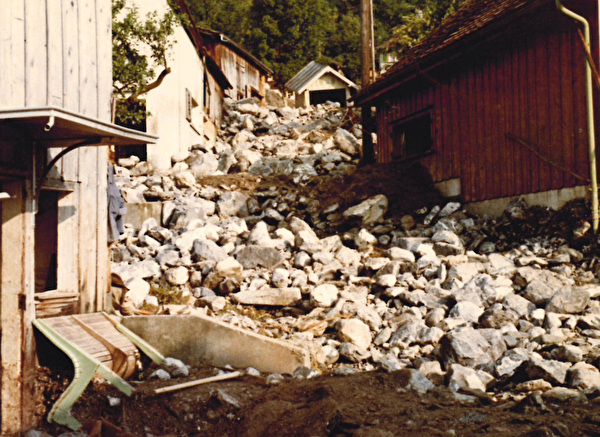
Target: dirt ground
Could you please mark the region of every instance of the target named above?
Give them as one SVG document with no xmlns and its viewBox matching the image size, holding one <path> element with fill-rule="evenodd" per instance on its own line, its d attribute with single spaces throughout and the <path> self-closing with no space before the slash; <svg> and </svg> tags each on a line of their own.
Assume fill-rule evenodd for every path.
<svg viewBox="0 0 600 437">
<path fill-rule="evenodd" d="M 155 388 L 213 375 L 210 369 L 195 369 L 188 378 L 161 382 L 147 382 L 129 399 L 109 385 L 96 383 L 89 388 L 73 409 L 75 415 L 82 423 L 95 424 L 101 418 L 106 421 L 102 431 L 94 434 L 100 436 L 249 436 L 368 436 L 376 437 L 407 436 L 595 436 L 600 435 L 600 396 L 585 403 L 578 402 L 553 404 L 531 394 L 521 401 L 499 401 L 481 396 L 474 402 L 457 402 L 446 388 L 438 388 L 426 394 L 404 390 L 408 376 L 406 371 L 389 373 L 369 372 L 346 376 L 322 376 L 306 380 L 287 379 L 276 385 L 267 385 L 263 377 L 243 376 L 236 380 L 217 382 L 162 395 L 152 394 Z M 44 429 L 52 435 L 58 435 L 66 429 L 46 423 Z M 120 406 L 110 406 L 108 396 L 121 398 Z M 115 427 L 111 433 L 109 424 Z"/>
</svg>

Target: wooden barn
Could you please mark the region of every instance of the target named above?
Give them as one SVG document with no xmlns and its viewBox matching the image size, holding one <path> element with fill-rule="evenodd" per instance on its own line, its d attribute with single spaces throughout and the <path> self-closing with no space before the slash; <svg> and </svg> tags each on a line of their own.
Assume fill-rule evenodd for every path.
<svg viewBox="0 0 600 437">
<path fill-rule="evenodd" d="M 306 107 L 323 103 L 328 101 L 337 102 L 343 107 L 346 107 L 348 101 L 358 88 L 356 84 L 347 78 L 340 72 L 329 66 L 322 65 L 314 61 L 312 61 L 301 70 L 291 79 L 286 84 L 286 88 L 294 93 L 295 99 L 296 107 Z"/>
<path fill-rule="evenodd" d="M 500 211 L 512 197 L 521 196 L 530 203 L 558 207 L 572 198 L 585 196 L 590 179 L 589 146 L 586 98 L 586 53 L 579 33 L 583 25 L 558 10 L 555 0 L 468 0 L 463 6 L 402 58 L 385 75 L 356 95 L 355 104 L 376 113 L 377 143 L 374 147 L 377 162 L 387 163 L 393 160 L 418 161 L 427 168 L 433 180 L 444 194 L 457 196 L 486 212 Z M 600 49 L 598 27 L 599 10 L 597 1 L 565 0 L 563 5 L 588 20 L 591 27 L 591 55 L 597 65 Z M 592 126 L 598 123 L 598 90 L 594 89 L 595 113 Z"/>
<path fill-rule="evenodd" d="M 0 236 L 0 287 L 1 435 L 15 435 L 30 428 L 35 417 L 33 399 L 35 368 L 35 353 L 32 321 L 37 317 L 70 313 L 84 313 L 105 310 L 109 295 L 109 257 L 107 241 L 107 145 L 152 143 L 157 138 L 111 124 L 112 63 L 111 50 L 111 0 L 13 0 L 0 2 L 0 192 L 1 227 Z"/>
<path fill-rule="evenodd" d="M 268 78 L 274 73 L 270 69 L 245 49 L 221 33 L 207 28 L 196 27 L 196 31 L 201 35 L 205 47 L 209 55 L 217 64 L 225 75 L 232 87 L 231 89 L 226 92 L 227 96 L 235 100 L 252 97 L 259 98 L 263 103 L 266 95 L 266 85 Z"/>
</svg>

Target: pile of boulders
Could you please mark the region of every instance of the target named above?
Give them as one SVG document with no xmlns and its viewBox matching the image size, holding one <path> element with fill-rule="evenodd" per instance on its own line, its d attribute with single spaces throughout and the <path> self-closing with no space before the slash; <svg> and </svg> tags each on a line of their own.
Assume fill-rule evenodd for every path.
<svg viewBox="0 0 600 437">
<path fill-rule="evenodd" d="M 132 168 L 117 167 L 122 189 L 128 199 L 163 200 L 161 220 L 149 219 L 138 229 L 130 228 L 112 251 L 113 269 L 128 286 L 130 297 L 137 306 L 159 306 L 171 295 L 226 322 L 266 335 L 298 343 L 311 351 L 315 368 L 341 373 L 382 368 L 390 371 L 411 368 L 420 384 L 447 385 L 455 391 L 472 393 L 492 390 L 518 392 L 541 391 L 554 398 L 571 399 L 600 388 L 600 286 L 592 273 L 582 268 L 583 254 L 560 239 L 540 237 L 525 241 L 518 247 L 501 254 L 480 225 L 485 222 L 467 214 L 459 203 L 451 202 L 400 217 L 387 217 L 388 199 L 380 194 L 341 211 L 339 204 L 318 212 L 322 221 L 334 218 L 345 222 L 344 232 L 323 236 L 298 213 L 316 205 L 291 190 L 268 190 L 249 194 L 224 186 L 202 186 L 196 182 L 201 175 L 246 172 L 262 175 L 285 174 L 300 184 L 324 172 L 348 172 L 356 165 L 358 136 L 339 127 L 346 113 L 340 108 L 325 106 L 300 111 L 288 108 L 270 110 L 245 101 L 233 106 L 222 138 L 213 149 L 194 150 L 183 160 L 176 159 L 170 172 L 152 172 L 145 163 L 120 162 Z"/>
</svg>

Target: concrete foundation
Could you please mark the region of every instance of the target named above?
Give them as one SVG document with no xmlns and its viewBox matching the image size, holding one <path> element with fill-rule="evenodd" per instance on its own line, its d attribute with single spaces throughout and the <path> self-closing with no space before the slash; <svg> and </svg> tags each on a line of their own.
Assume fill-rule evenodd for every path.
<svg viewBox="0 0 600 437">
<path fill-rule="evenodd" d="M 252 367 L 267 373 L 292 373 L 298 366 L 310 366 L 310 357 L 308 352 L 299 347 L 234 327 L 202 315 L 182 315 L 180 316 L 143 316 L 127 317 L 122 320 L 123 325 L 144 339 L 166 356 L 177 358 L 190 365 L 207 364 L 219 367 L 229 365 L 241 369 Z"/>
<path fill-rule="evenodd" d="M 577 187 L 522 195 L 471 203 L 465 205 L 465 209 L 472 213 L 483 216 L 496 217 L 500 216 L 510 202 L 521 199 L 529 206 L 545 206 L 557 210 L 570 201 L 586 197 L 588 192 L 588 186 L 581 186 Z"/>
<path fill-rule="evenodd" d="M 146 203 L 127 203 L 126 205 L 127 213 L 123 216 L 125 224 L 131 224 L 135 229 L 139 229 L 144 221 L 149 218 L 154 217 L 160 225 L 161 221 L 161 217 L 163 202 L 148 202 Z"/>
</svg>

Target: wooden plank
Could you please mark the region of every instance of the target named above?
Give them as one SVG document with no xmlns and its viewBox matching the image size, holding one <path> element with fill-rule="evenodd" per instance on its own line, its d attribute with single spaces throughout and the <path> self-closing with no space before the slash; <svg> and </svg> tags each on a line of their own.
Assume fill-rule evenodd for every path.
<svg viewBox="0 0 600 437">
<path fill-rule="evenodd" d="M 562 57 L 559 40 L 561 37 L 561 33 L 554 33 L 549 36 L 548 43 L 548 49 L 546 55 L 547 74 L 549 97 L 549 138 L 548 143 L 551 158 L 561 163 L 564 163 L 564 149 L 563 138 L 561 101 L 562 103 L 561 90 L 560 67 L 562 63 Z M 551 172 L 552 184 L 553 189 L 559 189 L 564 187 L 565 173 L 554 167 Z"/>
<path fill-rule="evenodd" d="M 96 236 L 97 240 L 96 263 L 97 274 L 96 285 L 96 311 L 104 311 L 109 308 L 110 300 L 110 256 L 108 246 L 108 200 L 107 196 L 108 186 L 107 174 L 108 164 L 108 148 L 106 146 L 96 148 L 97 169 L 96 173 L 97 177 L 97 182 L 96 186 L 97 198 L 96 214 L 97 232 Z"/>
<path fill-rule="evenodd" d="M 538 83 L 539 78 L 536 75 L 536 60 L 535 53 L 538 47 L 536 39 L 527 40 L 527 84 L 528 106 L 527 117 L 529 122 L 528 139 L 534 144 L 536 148 L 540 147 L 538 134 L 539 130 L 539 120 L 541 109 L 541 100 L 539 96 Z M 531 192 L 539 192 L 541 185 L 541 178 L 540 169 L 541 165 L 539 157 L 532 152 L 529 154 L 531 174 Z"/>
<path fill-rule="evenodd" d="M 496 146 L 491 140 L 492 125 L 491 116 L 495 111 L 495 106 L 496 102 L 492 100 L 492 95 L 493 91 L 490 85 L 490 77 L 492 66 L 491 62 L 487 61 L 481 65 L 481 75 L 480 82 L 481 94 L 479 100 L 483 105 L 479 113 L 481 130 L 479 134 L 482 154 L 482 164 L 485 181 L 484 190 L 484 195 L 481 199 L 494 198 L 494 190 L 498 188 L 494 181 L 498 173 L 495 171 L 494 156 Z"/>
<path fill-rule="evenodd" d="M 25 69 L 25 94 L 26 106 L 32 107 L 43 106 L 47 105 L 47 93 L 48 89 L 47 84 L 48 77 L 47 72 L 47 60 L 48 56 L 47 49 L 46 12 L 45 7 L 40 7 L 40 0 L 25 0 L 25 9 L 26 13 L 25 28 L 25 38 L 26 42 L 25 47 L 26 64 Z"/>
<path fill-rule="evenodd" d="M 59 291 L 79 294 L 78 282 L 78 258 L 79 244 L 77 243 L 79 234 L 77 206 L 79 199 L 77 191 L 76 192 L 66 193 L 59 197 L 58 204 L 58 228 L 57 251 L 57 271 L 60 272 L 57 279 L 57 286 Z M 71 152 L 76 159 L 77 157 L 77 152 Z M 74 159 L 67 155 L 64 159 Z"/>
<path fill-rule="evenodd" d="M 528 114 L 527 97 L 527 79 L 526 81 L 527 72 L 526 53 L 521 48 L 516 52 L 518 71 L 517 75 L 519 82 L 519 87 L 518 106 L 516 112 L 519 122 L 516 135 L 522 138 L 527 136 L 528 130 L 527 118 Z M 523 149 L 520 145 L 516 145 L 515 149 L 518 150 L 518 162 L 522 164 L 518 176 L 519 184 L 517 194 L 521 194 L 531 192 L 531 185 L 529 161 L 529 153 Z"/>
<path fill-rule="evenodd" d="M 561 62 L 559 63 L 560 75 L 561 105 L 561 121 L 563 162 L 566 167 L 576 171 L 575 162 L 575 149 L 574 122 L 573 87 L 572 83 L 573 79 L 571 44 L 571 35 L 567 32 L 560 33 L 560 48 L 559 53 Z M 572 186 L 576 183 L 572 175 L 563 174 L 563 180 L 566 187 Z"/>
<path fill-rule="evenodd" d="M 468 74 L 465 73 L 460 75 L 457 82 L 458 100 L 458 125 L 460 138 L 459 143 L 461 160 L 459 162 L 460 167 L 461 191 L 464 201 L 470 201 L 470 176 L 468 162 L 470 158 L 470 148 L 468 142 L 469 137 L 468 133 L 470 128 L 470 123 L 468 109 Z"/>
<path fill-rule="evenodd" d="M 487 162 L 486 164 L 489 181 L 487 188 L 487 198 L 497 198 L 501 193 L 505 192 L 505 180 L 501 177 L 504 165 L 500 165 L 500 157 L 502 152 L 499 146 L 498 135 L 498 126 L 500 107 L 500 97 L 498 94 L 498 89 L 497 72 L 499 68 L 497 55 L 493 54 L 489 62 L 486 63 L 484 78 L 484 87 L 487 91 L 486 92 L 490 110 L 486 114 L 484 138 L 485 138 L 486 158 Z"/>
<path fill-rule="evenodd" d="M 55 106 L 62 107 L 63 101 L 63 51 L 62 18 L 62 7 L 61 0 L 47 0 L 46 15 L 47 39 L 47 100 L 46 104 L 49 106 Z"/>
<path fill-rule="evenodd" d="M 538 37 L 535 40 L 535 73 L 537 89 L 537 93 L 536 97 L 538 109 L 537 138 L 536 143 L 540 153 L 549 158 L 553 158 L 553 149 L 550 145 L 549 127 L 549 118 L 550 94 L 548 78 L 548 70 L 549 66 L 546 64 L 547 56 L 547 38 L 544 34 L 544 38 Z M 539 191 L 547 191 L 554 188 L 553 179 L 553 167 L 548 163 L 538 158 L 539 166 Z"/>
<path fill-rule="evenodd" d="M 502 107 L 499 113 L 501 118 L 498 120 L 499 132 L 498 140 L 501 151 L 500 157 L 501 162 L 504 167 L 503 173 L 504 183 L 507 195 L 513 195 L 515 191 L 514 176 L 514 169 L 515 165 L 512 152 L 514 145 L 509 142 L 505 136 L 511 130 L 510 119 L 511 117 L 510 104 L 513 98 L 514 86 L 512 78 L 510 63 L 511 59 L 509 47 L 504 49 L 500 61 L 501 66 L 498 72 L 498 87 L 499 99 Z"/>
<path fill-rule="evenodd" d="M 2 1 L 3 7 L 7 7 L 6 12 L 10 17 L 9 35 L 10 39 L 10 51 L 7 68 L 2 69 L 3 75 L 7 73 L 7 77 L 2 77 L 2 82 L 6 84 L 9 96 L 8 100 L 0 102 L 0 105 L 7 107 L 18 107 L 25 106 L 25 5 L 24 0 L 9 0 L 8 3 Z"/>
<path fill-rule="evenodd" d="M 95 2 L 92 0 L 81 0 L 79 3 L 78 29 L 79 27 L 79 75 L 79 101 L 80 113 L 96 118 L 98 117 L 98 72 L 96 42 L 97 31 L 96 22 L 96 13 Z"/>
<path fill-rule="evenodd" d="M 79 2 L 74 2 L 70 0 L 62 0 L 62 29 L 63 41 L 62 45 L 63 49 L 63 100 L 64 108 L 75 112 L 79 112 L 80 97 L 79 76 L 79 35 L 78 6 Z"/>
<path fill-rule="evenodd" d="M 96 171 L 97 183 L 97 221 L 96 286 L 96 311 L 108 309 L 109 299 L 109 257 L 107 235 L 108 231 L 107 218 L 108 214 L 107 207 L 107 182 L 108 150 L 105 146 L 96 150 L 97 167 Z M 98 59 L 97 63 L 98 73 L 98 117 L 102 120 L 111 121 L 112 65 L 111 3 L 107 1 L 97 2 L 96 11 L 98 48 L 97 46 Z"/>
<path fill-rule="evenodd" d="M 0 347 L 0 359 L 3 370 L 1 374 L 1 393 L 2 435 L 17 435 L 33 424 L 33 392 L 35 364 L 32 324 L 35 314 L 34 300 L 33 259 L 33 225 L 34 217 L 32 196 L 30 182 L 19 182 L 4 183 L 3 190 L 11 194 L 11 200 L 2 203 L 2 252 L 12 255 L 2 257 L 0 266 L 2 289 L 2 297 L 0 303 L 0 317 L 2 329 L 2 339 Z"/>
<path fill-rule="evenodd" d="M 582 175 L 589 175 L 588 143 L 587 112 L 585 89 L 585 63 L 583 50 L 578 40 L 578 35 L 572 31 L 571 48 L 573 75 L 572 79 L 573 95 L 574 139 L 574 144 L 575 172 Z"/>
<path fill-rule="evenodd" d="M 97 69 L 98 103 L 97 118 L 104 121 L 111 121 L 111 115 L 112 77 L 112 32 L 111 27 L 112 19 L 111 2 L 104 0 L 96 1 L 96 9 L 97 31 L 96 41 L 97 47 Z"/>
<path fill-rule="evenodd" d="M 110 279 L 110 265 L 108 245 L 108 205 L 107 194 L 108 184 L 107 179 L 108 157 L 108 147 L 101 147 L 96 149 L 96 172 L 97 208 L 96 214 L 97 232 L 96 237 L 97 241 L 96 264 L 96 302 L 95 307 L 96 311 L 105 311 L 109 306 L 110 288 L 109 283 Z M 112 71 L 112 35 L 111 26 L 112 20 L 111 1 L 96 1 L 97 34 L 97 44 L 98 96 L 98 104 L 97 115 L 100 120 L 111 121 Z"/>
<path fill-rule="evenodd" d="M 450 127 L 451 135 L 451 150 L 450 148 L 452 167 L 452 173 L 451 177 L 461 177 L 461 159 L 462 149 L 460 140 L 462 119 L 459 108 L 459 96 L 458 79 L 455 75 L 452 80 L 450 94 L 451 115 L 448 119 L 448 123 Z"/>
<path fill-rule="evenodd" d="M 96 307 L 97 220 L 97 152 L 91 148 L 80 148 L 79 153 L 79 178 L 80 184 L 78 204 L 79 218 L 79 289 L 81 293 L 80 304 L 80 311 L 84 313 L 94 311 Z M 79 84 L 79 107 L 82 114 L 97 117 L 98 107 L 98 82 L 96 42 L 96 12 L 95 3 L 90 0 L 79 1 L 79 59 L 80 63 Z"/>
<path fill-rule="evenodd" d="M 47 66 L 46 71 L 47 77 L 46 106 L 53 106 L 62 107 L 63 103 L 63 51 L 62 44 L 63 40 L 62 31 L 62 9 L 61 0 L 47 0 L 46 13 L 47 45 Z M 62 177 L 63 173 L 63 160 L 60 160 L 52 169 L 48 177 L 58 179 Z M 60 149 L 48 149 L 47 156 L 47 162 L 50 162 L 60 151 Z"/>
</svg>

